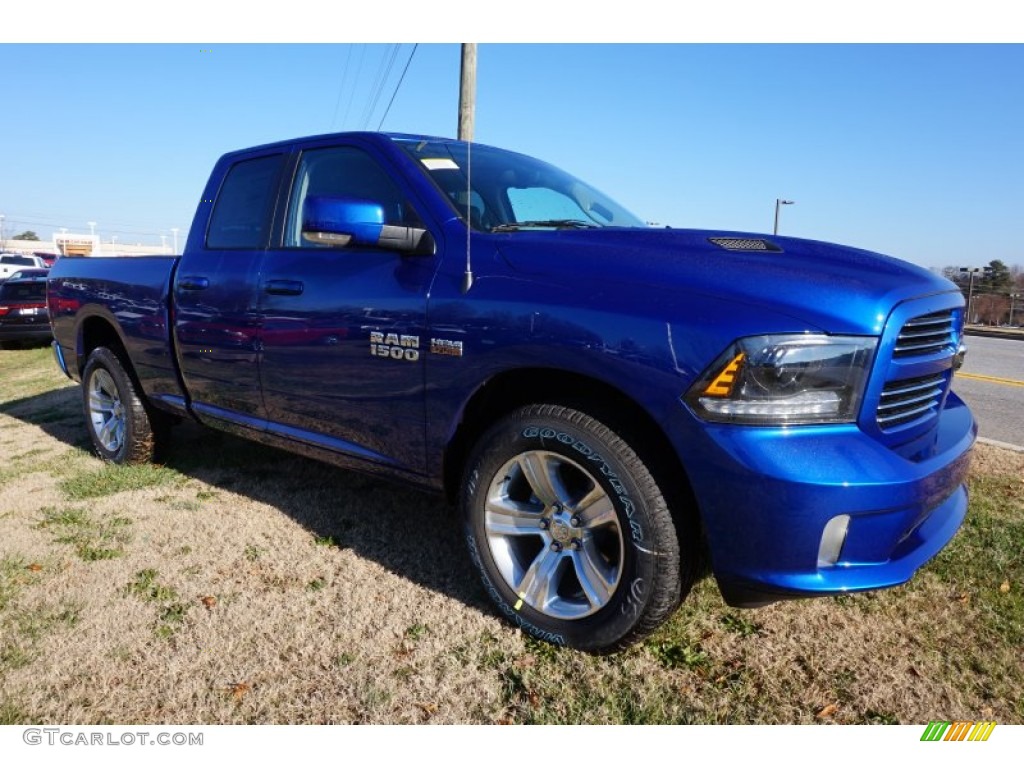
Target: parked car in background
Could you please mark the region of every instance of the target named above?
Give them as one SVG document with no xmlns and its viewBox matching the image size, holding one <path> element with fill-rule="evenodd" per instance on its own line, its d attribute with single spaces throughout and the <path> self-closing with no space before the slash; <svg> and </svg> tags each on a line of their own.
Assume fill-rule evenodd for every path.
<svg viewBox="0 0 1024 768">
<path fill-rule="evenodd" d="M 12 253 L 4 253 L 0 255 L 0 282 L 8 280 L 13 274 L 13 273 L 25 268 L 45 269 L 49 267 L 44 260 L 37 256 L 29 256 Z"/>
<path fill-rule="evenodd" d="M 8 279 L 9 280 L 13 280 L 24 279 L 34 277 L 41 277 L 45 278 L 49 273 L 49 269 L 31 268 L 27 268 L 12 273 Z"/>
<path fill-rule="evenodd" d="M 45 342 L 52 338 L 46 301 L 46 276 L 17 279 L 9 279 L 0 286 L 0 347 L 5 347 L 11 344 L 27 342 Z"/>
</svg>

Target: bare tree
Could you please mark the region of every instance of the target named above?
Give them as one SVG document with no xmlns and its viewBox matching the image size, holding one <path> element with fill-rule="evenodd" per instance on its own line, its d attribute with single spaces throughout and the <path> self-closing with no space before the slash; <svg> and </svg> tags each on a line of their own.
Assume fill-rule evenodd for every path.
<svg viewBox="0 0 1024 768">
<path fill-rule="evenodd" d="M 988 325 L 999 325 L 1006 322 L 1009 314 L 1010 301 L 1008 294 L 985 293 L 981 294 L 975 293 L 973 301 L 973 313 L 980 323 Z"/>
</svg>

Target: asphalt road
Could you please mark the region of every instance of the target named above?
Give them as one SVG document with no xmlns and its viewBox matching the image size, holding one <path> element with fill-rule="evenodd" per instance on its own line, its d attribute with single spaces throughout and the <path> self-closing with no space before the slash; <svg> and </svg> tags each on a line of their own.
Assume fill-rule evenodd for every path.
<svg viewBox="0 0 1024 768">
<path fill-rule="evenodd" d="M 955 375 L 953 388 L 970 406 L 979 425 L 979 436 L 1018 446 L 1024 446 L 1024 341 L 967 336 L 968 353 L 963 368 Z"/>
</svg>

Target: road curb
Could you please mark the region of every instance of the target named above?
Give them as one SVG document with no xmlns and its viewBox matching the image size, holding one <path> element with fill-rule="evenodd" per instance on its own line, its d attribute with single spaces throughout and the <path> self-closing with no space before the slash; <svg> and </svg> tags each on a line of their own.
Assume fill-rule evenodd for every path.
<svg viewBox="0 0 1024 768">
<path fill-rule="evenodd" d="M 977 336 L 982 337 L 1006 339 L 1014 341 L 1024 341 L 1024 333 L 1016 332 L 1003 332 L 993 329 L 993 330 L 970 328 L 964 328 L 964 334 L 970 336 Z"/>
<path fill-rule="evenodd" d="M 977 442 L 1021 453 L 1024 453 L 1024 447 L 988 438 L 978 437 Z"/>
</svg>

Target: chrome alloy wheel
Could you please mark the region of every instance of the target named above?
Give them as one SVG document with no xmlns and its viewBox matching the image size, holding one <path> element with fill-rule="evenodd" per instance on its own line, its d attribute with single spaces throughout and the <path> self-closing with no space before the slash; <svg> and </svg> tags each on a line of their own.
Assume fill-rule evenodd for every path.
<svg viewBox="0 0 1024 768">
<path fill-rule="evenodd" d="M 124 443 L 126 420 L 125 412 L 115 383 L 111 375 L 105 369 L 96 369 L 89 381 L 89 416 L 94 433 L 104 449 L 115 454 Z"/>
<path fill-rule="evenodd" d="M 555 619 L 579 619 L 593 614 L 608 604 L 617 589 L 623 571 L 624 541 L 613 501 L 591 473 L 575 462 L 559 454 L 537 450 L 521 453 L 509 461 L 495 474 L 487 494 L 485 512 L 485 531 L 491 555 L 503 579 L 525 604 Z"/>
</svg>

